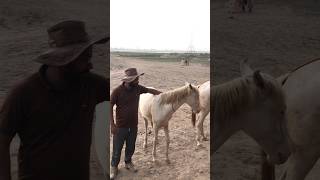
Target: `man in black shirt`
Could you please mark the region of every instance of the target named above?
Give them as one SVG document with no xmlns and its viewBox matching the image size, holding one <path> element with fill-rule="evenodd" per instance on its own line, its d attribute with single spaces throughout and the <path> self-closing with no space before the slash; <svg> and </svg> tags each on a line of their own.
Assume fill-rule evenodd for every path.
<svg viewBox="0 0 320 180">
<path fill-rule="evenodd" d="M 137 135 L 138 119 L 138 112 L 139 100 L 140 94 L 147 93 L 155 94 L 156 95 L 161 93 L 160 91 L 153 89 L 147 88 L 143 86 L 139 85 L 139 77 L 145 73 L 138 74 L 136 68 L 129 68 L 125 70 L 125 75 L 122 80 L 122 84 L 117 87 L 111 94 L 110 107 L 111 131 L 113 135 L 113 150 L 112 154 L 111 167 L 110 178 L 113 179 L 117 176 L 118 171 L 118 167 L 124 142 L 126 142 L 125 155 L 125 167 L 129 170 L 136 172 L 137 171 L 134 166 L 131 159 L 134 153 L 135 149 L 135 144 Z M 116 104 L 116 123 L 114 123 L 113 108 Z"/>
<path fill-rule="evenodd" d="M 49 40 L 50 49 L 38 57 L 35 61 L 43 64 L 38 72 L 32 75 L 16 85 L 13 88 L 9 93 L 0 111 L 0 180 L 11 180 L 10 169 L 10 144 L 15 134 L 18 134 L 21 140 L 19 152 L 19 170 L 18 174 L 19 180 L 89 180 L 89 169 L 90 149 L 92 134 L 92 124 L 93 116 L 96 104 L 105 101 L 109 101 L 109 80 L 101 76 L 91 73 L 92 65 L 90 61 L 92 54 L 92 45 L 97 44 L 105 43 L 110 39 L 106 37 L 95 41 L 91 41 L 86 33 L 84 23 L 80 21 L 64 21 L 48 29 Z"/>
</svg>

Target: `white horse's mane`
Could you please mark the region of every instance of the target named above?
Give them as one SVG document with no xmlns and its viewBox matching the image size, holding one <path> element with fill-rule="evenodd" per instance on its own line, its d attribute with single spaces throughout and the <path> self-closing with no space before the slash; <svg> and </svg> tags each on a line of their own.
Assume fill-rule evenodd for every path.
<svg viewBox="0 0 320 180">
<path fill-rule="evenodd" d="M 281 87 L 264 77 L 264 89 L 263 91 L 258 88 L 251 88 L 249 83 L 255 83 L 249 81 L 251 80 L 244 78 L 238 78 L 228 82 L 220 85 L 212 86 L 211 93 L 213 97 L 213 104 L 214 114 L 216 118 L 223 119 L 228 119 L 231 115 L 235 115 L 254 103 L 253 101 L 258 101 L 260 97 L 266 96 L 265 92 L 270 97 L 284 98 Z"/>
<path fill-rule="evenodd" d="M 177 102 L 179 102 L 188 95 L 193 92 L 199 94 L 198 88 L 194 86 L 190 85 L 193 87 L 191 88 L 188 86 L 191 84 L 188 84 L 184 86 L 179 88 L 162 93 L 160 95 L 159 101 L 161 105 L 165 104 L 169 104 Z"/>
</svg>

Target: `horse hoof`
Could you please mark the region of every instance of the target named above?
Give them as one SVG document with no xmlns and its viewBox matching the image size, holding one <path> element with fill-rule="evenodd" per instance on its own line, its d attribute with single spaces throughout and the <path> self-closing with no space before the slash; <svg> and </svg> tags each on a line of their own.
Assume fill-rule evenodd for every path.
<svg viewBox="0 0 320 180">
<path fill-rule="evenodd" d="M 208 141 L 208 138 L 204 137 L 201 139 L 204 141 Z"/>
<path fill-rule="evenodd" d="M 160 163 L 155 159 L 153 159 L 153 161 L 154 165 L 158 165 Z"/>
<path fill-rule="evenodd" d="M 204 145 L 202 144 L 198 144 L 200 145 L 197 145 L 196 149 L 199 149 L 197 150 L 204 148 Z"/>
</svg>

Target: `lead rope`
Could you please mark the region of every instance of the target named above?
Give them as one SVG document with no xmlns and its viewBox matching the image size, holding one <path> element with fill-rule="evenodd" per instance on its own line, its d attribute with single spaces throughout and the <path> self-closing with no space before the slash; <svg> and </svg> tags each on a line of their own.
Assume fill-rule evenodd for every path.
<svg viewBox="0 0 320 180">
<path fill-rule="evenodd" d="M 313 59 L 301 65 L 289 72 L 289 74 L 282 83 L 282 87 L 284 85 L 291 74 L 303 67 L 307 65 L 317 61 L 320 60 L 320 58 L 315 58 L 317 59 Z"/>
</svg>

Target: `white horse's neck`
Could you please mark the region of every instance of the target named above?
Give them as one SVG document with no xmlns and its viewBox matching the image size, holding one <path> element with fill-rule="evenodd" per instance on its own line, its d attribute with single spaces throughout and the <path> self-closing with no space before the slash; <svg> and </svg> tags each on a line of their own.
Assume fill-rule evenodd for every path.
<svg viewBox="0 0 320 180">
<path fill-rule="evenodd" d="M 179 97 L 177 96 L 181 97 L 172 102 L 168 103 L 163 103 L 163 106 L 165 106 L 167 111 L 168 111 L 167 113 L 173 114 L 176 110 L 180 108 L 185 102 L 186 104 L 187 99 L 191 94 L 191 93 L 186 91 L 182 89 L 180 90 L 178 90 L 174 92 L 169 92 L 172 94 L 169 96 L 174 96 Z M 184 94 L 181 94 L 182 93 Z"/>
<path fill-rule="evenodd" d="M 186 104 L 187 97 L 186 97 L 181 100 L 172 104 L 172 107 L 174 113 L 177 109 L 179 109 L 185 102 Z"/>
</svg>

